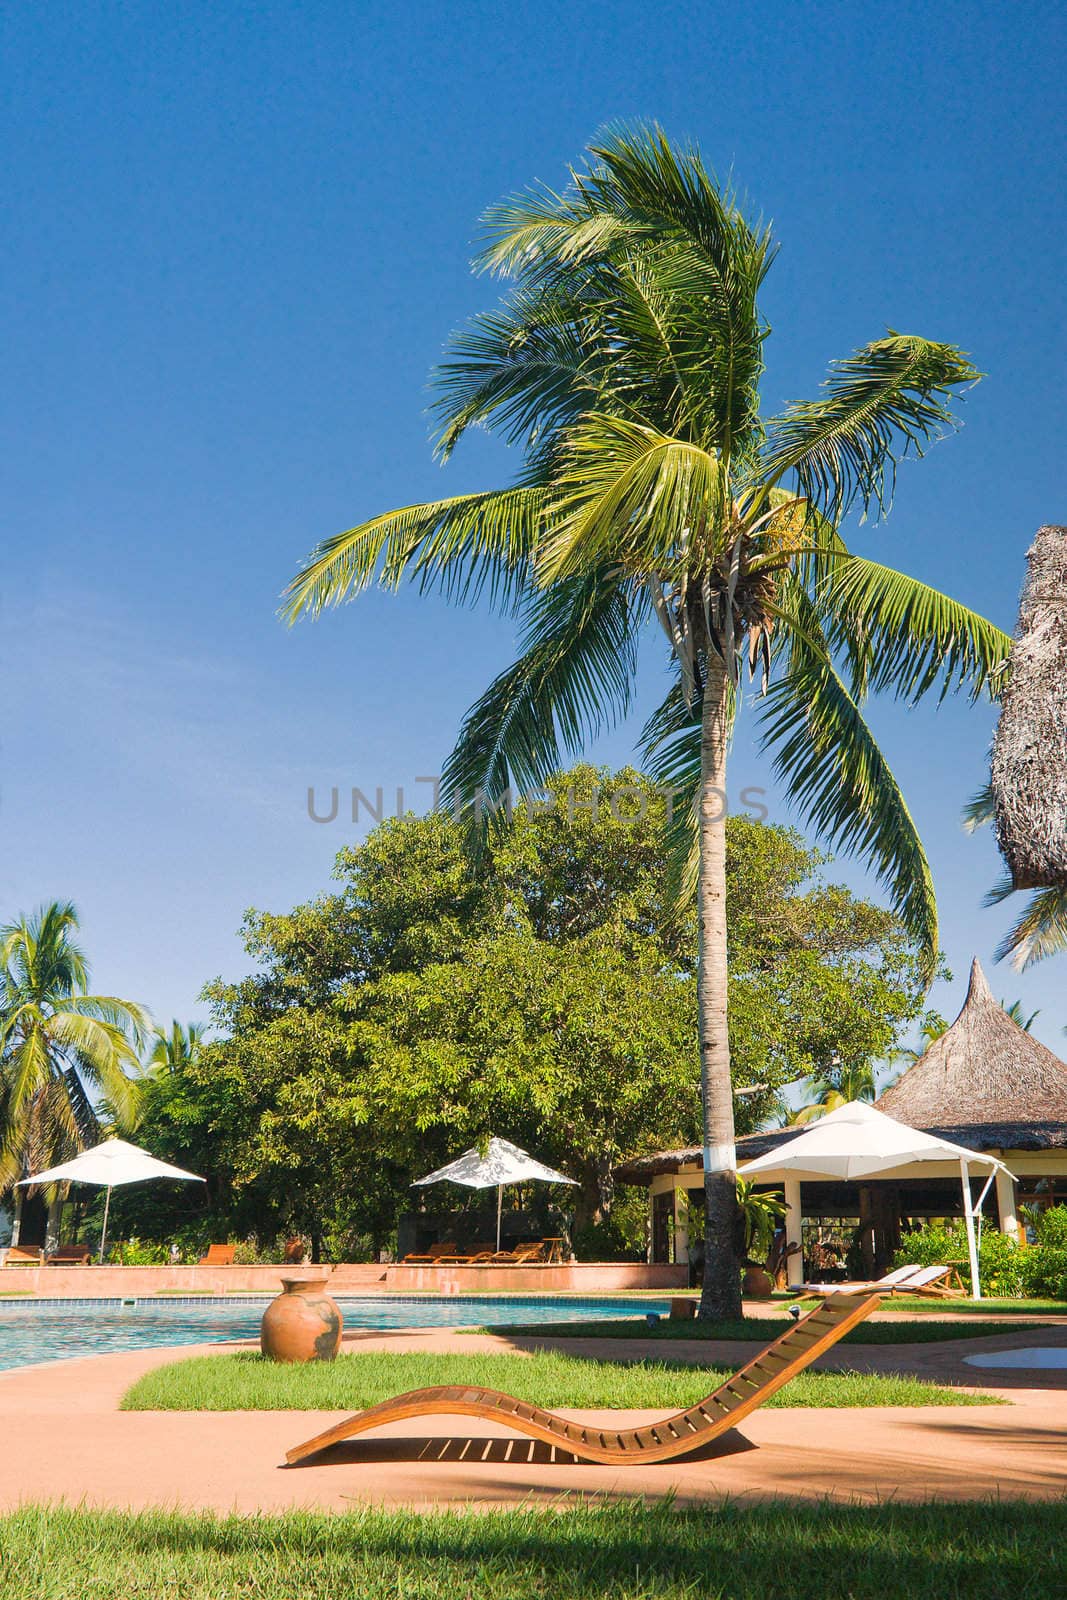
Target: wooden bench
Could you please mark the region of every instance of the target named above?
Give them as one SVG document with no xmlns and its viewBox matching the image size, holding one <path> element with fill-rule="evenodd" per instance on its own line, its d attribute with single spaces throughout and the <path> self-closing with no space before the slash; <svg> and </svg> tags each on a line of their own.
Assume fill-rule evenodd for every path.
<svg viewBox="0 0 1067 1600">
<path fill-rule="evenodd" d="M 43 1263 L 44 1255 L 43 1248 L 36 1246 L 28 1247 L 12 1245 L 8 1247 L 4 1265 L 13 1266 L 39 1265 Z"/>
<path fill-rule="evenodd" d="M 58 1246 L 56 1250 L 46 1256 L 45 1261 L 47 1265 L 87 1265 L 90 1260 L 91 1251 L 89 1246 L 85 1244 L 69 1244 Z"/>
</svg>

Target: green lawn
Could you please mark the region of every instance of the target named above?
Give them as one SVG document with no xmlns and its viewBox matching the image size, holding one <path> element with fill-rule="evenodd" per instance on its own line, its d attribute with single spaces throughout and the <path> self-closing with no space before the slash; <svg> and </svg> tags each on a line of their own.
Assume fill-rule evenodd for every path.
<svg viewBox="0 0 1067 1600">
<path fill-rule="evenodd" d="M 1067 1592 L 1067 1504 L 1001 1500 L 973 1504 L 848 1506 L 778 1501 L 744 1508 L 731 1504 L 688 1509 L 629 1502 L 599 1506 L 572 1504 L 563 1509 L 422 1514 L 361 1509 L 334 1516 L 306 1513 L 246 1518 L 156 1512 L 137 1515 L 31 1506 L 0 1519 L 0 1600 L 305 1600 L 703 1600 L 1005 1600 L 1053 1600 Z"/>
<path fill-rule="evenodd" d="M 681 1363 L 595 1361 L 556 1352 L 539 1352 L 535 1355 L 362 1352 L 341 1355 L 335 1362 L 288 1366 L 271 1363 L 252 1351 L 191 1358 L 168 1364 L 145 1375 L 123 1396 L 122 1407 L 129 1410 L 358 1410 L 405 1391 L 435 1384 L 481 1386 L 503 1390 L 549 1408 L 685 1408 L 704 1398 L 728 1373 Z M 768 1402 L 772 1406 L 824 1407 L 946 1405 L 998 1403 L 908 1377 L 808 1372 L 801 1374 Z"/>
<path fill-rule="evenodd" d="M 945 1301 L 920 1300 L 916 1297 L 899 1297 L 883 1302 L 879 1312 L 945 1315 L 947 1310 L 954 1314 L 969 1315 L 1054 1316 L 1067 1317 L 1067 1303 L 1061 1300 L 1006 1298 L 973 1299 Z"/>
<path fill-rule="evenodd" d="M 616 1319 L 483 1327 L 477 1331 L 502 1336 L 569 1338 L 647 1339 L 653 1341 L 693 1340 L 698 1339 L 737 1340 L 768 1343 L 794 1324 L 790 1318 L 755 1317 L 713 1322 L 664 1318 L 651 1329 L 642 1316 Z M 892 1323 L 865 1321 L 843 1337 L 841 1344 L 868 1345 L 926 1343 L 1025 1332 L 1041 1332 L 1042 1324 L 1030 1324 L 1016 1320 L 978 1324 L 945 1320 L 943 1307 L 941 1319 L 917 1322 L 899 1321 Z"/>
</svg>

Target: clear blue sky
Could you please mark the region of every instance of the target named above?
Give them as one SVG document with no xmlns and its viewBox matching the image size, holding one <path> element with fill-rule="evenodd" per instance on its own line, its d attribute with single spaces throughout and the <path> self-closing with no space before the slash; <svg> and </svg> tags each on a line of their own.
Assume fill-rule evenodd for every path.
<svg viewBox="0 0 1067 1600">
<path fill-rule="evenodd" d="M 901 476 L 891 520 L 856 543 L 950 590 L 1010 629 L 1030 536 L 1040 521 L 1067 521 L 1063 475 L 1065 30 L 1061 7 L 966 4 L 457 4 L 24 4 L 4 7 L 3 498 L 5 707 L 0 727 L 0 918 L 55 896 L 77 901 L 99 988 L 145 1001 L 161 1019 L 204 1015 L 196 996 L 206 978 L 244 970 L 237 930 L 245 906 L 284 908 L 327 887 L 333 854 L 354 830 L 307 820 L 307 785 L 392 787 L 438 771 L 462 712 L 510 655 L 508 625 L 411 596 L 377 596 L 288 634 L 274 617 L 279 590 L 314 541 L 380 508 L 499 481 L 514 465 L 493 443 L 474 442 L 443 472 L 428 451 L 425 380 L 448 332 L 495 293 L 467 270 L 477 216 L 488 203 L 537 177 L 555 183 L 602 122 L 641 115 L 693 139 L 775 224 L 782 248 L 764 299 L 774 329 L 765 388 L 770 405 L 813 393 L 828 361 L 891 326 L 962 344 L 988 376 L 967 402 L 965 430 Z M 885 706 L 874 717 L 931 848 L 953 981 L 933 998 L 953 1015 L 973 952 L 989 959 L 1007 918 L 979 904 L 999 865 L 991 840 L 961 834 L 959 808 L 984 777 L 991 714 L 954 703 L 938 712 Z M 1061 1049 L 1066 1014 L 1062 962 L 1021 979 L 999 968 L 994 991 L 1044 1008 L 1036 1031 Z M 768 778 L 742 734 L 735 764 L 739 784 Z M 629 754 L 632 728 L 597 747 L 605 760 Z M 650 700 L 664 670 L 653 646 L 644 694 Z"/>
</svg>

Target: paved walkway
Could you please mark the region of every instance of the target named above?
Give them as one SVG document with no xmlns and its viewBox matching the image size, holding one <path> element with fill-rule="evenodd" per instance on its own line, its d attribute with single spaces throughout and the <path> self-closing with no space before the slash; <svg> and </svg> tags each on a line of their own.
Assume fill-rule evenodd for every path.
<svg viewBox="0 0 1067 1600">
<path fill-rule="evenodd" d="M 33 1499 L 127 1508 L 164 1506 L 250 1513 L 300 1507 L 339 1510 L 369 1502 L 426 1508 L 452 1502 L 487 1507 L 580 1495 L 661 1497 L 670 1494 L 682 1503 L 779 1495 L 869 1500 L 1018 1496 L 1047 1499 L 1067 1494 L 1067 1373 L 996 1372 L 995 1390 L 1006 1403 L 992 1408 L 762 1409 L 705 1456 L 654 1467 L 620 1469 L 557 1462 L 551 1451 L 486 1423 L 444 1418 L 396 1425 L 338 1448 L 323 1461 L 293 1469 L 283 1466 L 284 1451 L 337 1420 L 337 1413 L 123 1413 L 116 1408 L 125 1389 L 142 1373 L 181 1356 L 226 1348 L 216 1345 L 103 1356 L 0 1374 L 0 1510 Z M 1067 1344 L 1067 1329 L 1049 1329 L 944 1345 L 848 1347 L 820 1365 L 911 1372 L 974 1386 L 983 1376 L 960 1362 L 962 1355 L 1026 1345 Z M 360 1346 L 385 1350 L 533 1349 L 532 1341 L 440 1332 L 363 1336 Z M 752 1344 L 650 1346 L 646 1341 L 585 1341 L 579 1346 L 593 1356 L 649 1355 L 720 1362 L 751 1357 Z M 663 1412 L 611 1413 L 616 1427 L 652 1420 Z M 574 1411 L 575 1420 L 596 1422 L 604 1413 Z M 557 1340 L 557 1347 L 579 1349 L 578 1341 Z"/>
</svg>

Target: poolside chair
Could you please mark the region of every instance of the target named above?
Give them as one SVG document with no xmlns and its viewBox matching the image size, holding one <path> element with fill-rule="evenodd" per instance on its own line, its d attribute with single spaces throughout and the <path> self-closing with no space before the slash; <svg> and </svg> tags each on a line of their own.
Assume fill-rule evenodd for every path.
<svg viewBox="0 0 1067 1600">
<path fill-rule="evenodd" d="M 234 1243 L 217 1244 L 213 1243 L 209 1246 L 206 1254 L 199 1259 L 198 1265 L 221 1266 L 235 1265 L 235 1251 L 236 1247 Z"/>
<path fill-rule="evenodd" d="M 13 1245 L 8 1247 L 5 1259 L 5 1265 L 14 1266 L 39 1265 L 43 1263 L 44 1257 L 43 1249 L 38 1246 L 19 1246 Z"/>
<path fill-rule="evenodd" d="M 799 1292 L 824 1296 L 839 1294 L 856 1294 L 874 1291 L 891 1294 L 914 1293 L 957 1297 L 966 1293 L 954 1267 L 941 1265 L 924 1267 L 911 1263 L 895 1269 L 878 1280 L 831 1284 L 804 1284 Z M 950 1287 L 953 1279 L 958 1287 Z"/>
<path fill-rule="evenodd" d="M 439 1414 L 473 1416 L 502 1424 L 578 1459 L 613 1465 L 642 1464 L 682 1457 L 712 1442 L 737 1424 L 871 1313 L 880 1302 L 879 1294 L 866 1296 L 842 1295 L 827 1300 L 787 1330 L 704 1400 L 659 1422 L 626 1429 L 568 1421 L 557 1414 L 500 1392 L 479 1387 L 441 1386 L 415 1390 L 370 1407 L 288 1451 L 285 1459 L 292 1466 L 354 1436 L 387 1423 Z"/>
<path fill-rule="evenodd" d="M 493 1265 L 529 1265 L 541 1263 L 544 1253 L 544 1247 L 541 1241 L 515 1247 L 508 1251 L 493 1252 L 490 1259 Z"/>
<path fill-rule="evenodd" d="M 68 1244 L 58 1246 L 56 1250 L 47 1255 L 45 1259 L 47 1265 L 85 1265 L 89 1264 L 91 1253 L 90 1247 L 85 1244 Z"/>
</svg>

